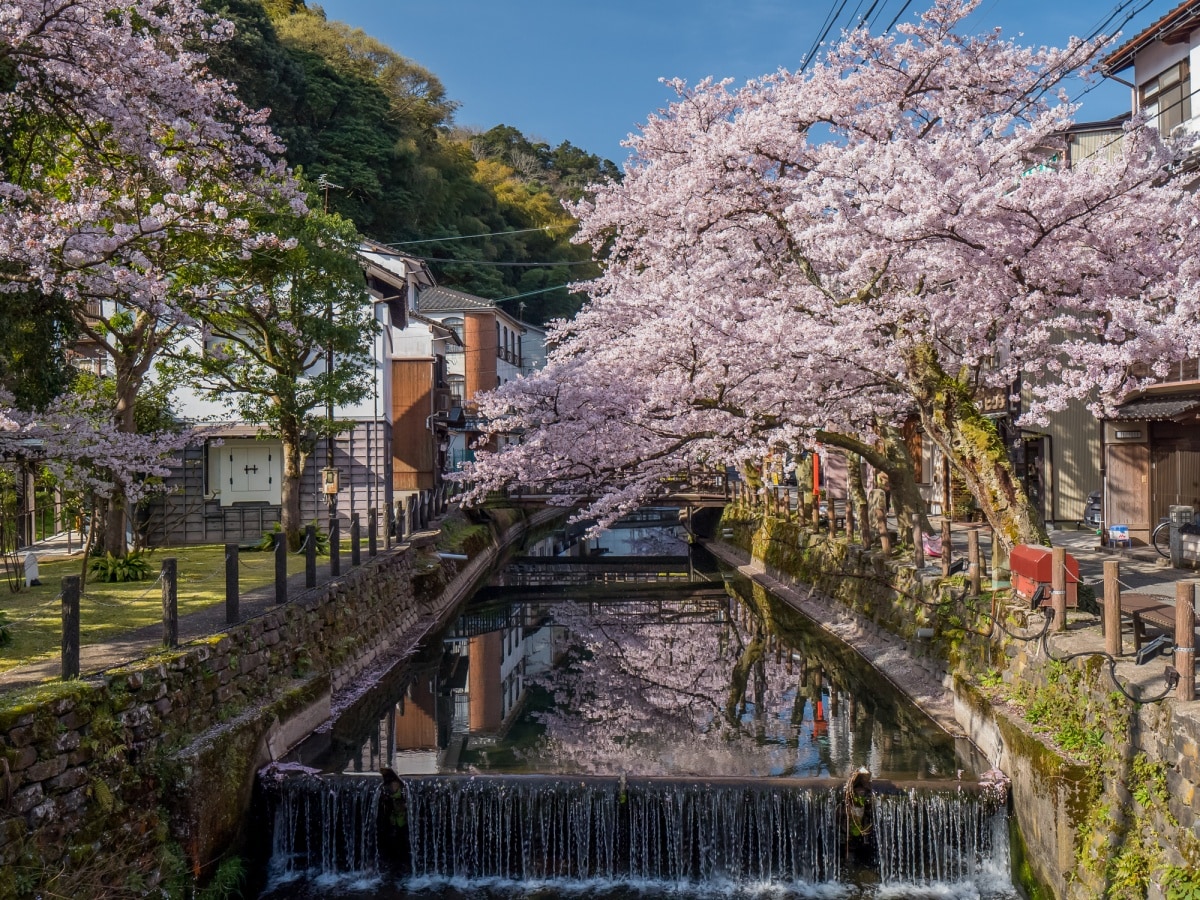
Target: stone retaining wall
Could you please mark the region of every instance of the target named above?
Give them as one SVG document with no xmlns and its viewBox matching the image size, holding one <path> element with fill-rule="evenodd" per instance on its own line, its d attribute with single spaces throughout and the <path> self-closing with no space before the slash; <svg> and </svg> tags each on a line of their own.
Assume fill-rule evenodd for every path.
<svg viewBox="0 0 1200 900">
<path fill-rule="evenodd" d="M 1012 779 L 1017 832 L 1015 870 L 1031 896 L 1091 900 L 1106 898 L 1184 896 L 1182 885 L 1200 891 L 1200 701 L 1135 704 L 1119 693 L 1097 655 L 1058 663 L 1045 657 L 1039 642 L 1018 640 L 989 625 L 990 608 L 973 608 L 964 598 L 963 578 L 944 582 L 854 545 L 805 532 L 795 524 L 730 507 L 722 521 L 729 543 L 744 551 L 769 579 L 823 596 L 832 617 L 853 616 L 858 635 L 884 637 L 903 649 L 913 668 L 940 681 L 951 700 L 959 728 Z M 1084 636 L 1055 640 L 1057 656 L 1092 646 Z M 1014 618 L 1007 625 L 1017 634 L 1026 633 Z M 819 621 L 820 611 L 802 610 Z"/>
<path fill-rule="evenodd" d="M 0 715 L 0 898 L 32 896 L 38 891 L 59 896 L 102 896 L 121 896 L 124 884 L 132 896 L 161 881 L 203 879 L 223 851 L 236 844 L 244 828 L 256 771 L 329 716 L 331 694 L 387 662 L 445 616 L 526 527 L 563 514 L 553 510 L 513 526 L 454 579 L 431 552 L 408 550 L 381 554 L 325 588 L 211 637 L 89 679 L 52 683 L 5 696 Z"/>
</svg>

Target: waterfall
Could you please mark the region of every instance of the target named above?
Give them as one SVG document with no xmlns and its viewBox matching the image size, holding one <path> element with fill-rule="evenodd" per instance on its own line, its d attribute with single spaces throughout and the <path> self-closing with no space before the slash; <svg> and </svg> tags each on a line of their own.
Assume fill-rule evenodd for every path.
<svg viewBox="0 0 1200 900">
<path fill-rule="evenodd" d="M 271 864 L 272 878 L 349 874 L 370 875 L 379 870 L 378 825 L 382 784 L 378 777 L 340 777 L 327 779 L 312 775 L 301 775 L 272 782 L 267 789 L 274 805 Z"/>
<path fill-rule="evenodd" d="M 721 879 L 771 881 L 837 881 L 840 873 L 839 792 L 835 787 L 817 791 L 743 785 L 737 786 L 631 779 L 623 785 L 615 779 L 476 778 L 412 779 L 405 784 L 413 875 L 467 878 L 494 877 L 527 882 L 558 878 L 577 880 L 628 878 L 664 882 L 691 882 Z"/>
<path fill-rule="evenodd" d="M 877 881 L 885 885 L 955 883 L 1007 868 L 1006 808 L 994 794 L 967 786 L 900 788 L 876 781 L 866 827 L 849 828 L 843 783 L 836 780 L 631 778 L 544 776 L 431 776 L 403 779 L 403 791 L 385 797 L 380 778 L 305 775 L 282 780 L 269 789 L 275 807 L 272 870 L 276 878 L 325 875 L 370 876 L 384 870 L 395 876 L 428 879 L 498 879 L 508 882 L 623 880 L 669 884 L 821 884 Z"/>
<path fill-rule="evenodd" d="M 976 793 L 934 789 L 925 791 L 912 790 L 893 794 L 876 794 L 873 798 L 875 836 L 880 877 L 885 884 L 925 884 L 935 882 L 952 883 L 971 879 L 980 874 L 984 866 L 1007 869 L 1008 839 L 1006 824 L 997 800 L 990 792 Z"/>
</svg>

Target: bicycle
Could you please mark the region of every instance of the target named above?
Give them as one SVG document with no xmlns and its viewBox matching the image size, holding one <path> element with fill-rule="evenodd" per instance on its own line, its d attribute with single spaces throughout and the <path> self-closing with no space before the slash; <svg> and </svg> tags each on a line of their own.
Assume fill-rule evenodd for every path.
<svg viewBox="0 0 1200 900">
<path fill-rule="evenodd" d="M 1170 558 L 1170 520 L 1167 518 L 1163 518 L 1154 530 L 1151 537 L 1151 542 L 1157 552 L 1164 558 Z"/>
</svg>

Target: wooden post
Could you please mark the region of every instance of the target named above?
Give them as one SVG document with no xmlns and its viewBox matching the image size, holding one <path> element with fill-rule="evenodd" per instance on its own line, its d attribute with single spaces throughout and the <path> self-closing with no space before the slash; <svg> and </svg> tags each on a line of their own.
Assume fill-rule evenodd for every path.
<svg viewBox="0 0 1200 900">
<path fill-rule="evenodd" d="M 1103 564 L 1103 626 L 1106 652 L 1114 657 L 1122 656 L 1121 620 L 1120 603 L 1119 560 L 1105 560 Z"/>
<path fill-rule="evenodd" d="M 285 533 L 281 531 L 275 535 L 275 599 L 277 604 L 283 604 L 287 602 L 287 546 Z"/>
<path fill-rule="evenodd" d="M 853 494 L 848 489 L 845 510 L 845 531 L 848 543 L 852 543 L 854 539 L 854 531 L 855 527 Z"/>
<path fill-rule="evenodd" d="M 80 672 L 80 575 L 63 576 L 61 584 L 62 602 L 61 614 L 62 622 L 61 657 L 61 676 L 63 680 L 78 679 Z"/>
<path fill-rule="evenodd" d="M 163 628 L 163 646 L 170 648 L 178 647 L 177 558 L 164 558 L 162 562 L 161 575 L 162 616 Z"/>
<path fill-rule="evenodd" d="M 356 512 L 351 515 L 351 564 L 356 567 L 361 565 L 361 525 L 359 513 Z"/>
<path fill-rule="evenodd" d="M 1065 548 L 1055 546 L 1052 551 L 1051 586 L 1051 600 L 1054 613 L 1054 632 L 1061 632 L 1066 630 L 1066 567 L 1065 563 L 1066 553 Z"/>
<path fill-rule="evenodd" d="M 829 534 L 831 538 L 835 538 L 837 533 L 836 518 L 836 504 L 832 493 L 828 491 L 828 516 Z"/>
<path fill-rule="evenodd" d="M 336 518 L 331 521 L 329 538 L 330 544 L 329 550 L 330 554 L 329 563 L 330 577 L 339 577 L 341 573 L 340 550 L 340 521 Z"/>
<path fill-rule="evenodd" d="M 981 593 L 981 564 L 979 538 L 978 530 L 973 528 L 968 533 L 968 566 L 969 596 L 978 597 Z"/>
<path fill-rule="evenodd" d="M 239 545 L 235 543 L 225 544 L 226 556 L 225 560 L 226 572 L 226 624 L 235 624 L 239 622 L 240 616 L 239 555 Z"/>
<path fill-rule="evenodd" d="M 952 533 L 951 522 L 948 516 L 944 514 L 942 520 L 942 525 L 941 570 L 943 578 L 948 578 L 950 574 L 950 570 L 952 553 L 953 548 L 952 543 Z"/>
<path fill-rule="evenodd" d="M 924 535 L 919 522 L 913 524 L 912 532 L 914 565 L 918 569 L 924 569 L 925 563 L 923 540 Z"/>
<path fill-rule="evenodd" d="M 1180 678 L 1177 688 L 1176 698 L 1180 701 L 1192 701 L 1195 697 L 1195 592 L 1198 582 L 1194 580 L 1176 582 L 1175 666 L 1179 673 Z"/>
<path fill-rule="evenodd" d="M 378 552 L 378 543 L 377 532 L 378 518 L 377 509 L 371 508 L 368 514 L 368 554 L 369 558 L 373 558 L 377 556 Z"/>
<path fill-rule="evenodd" d="M 315 588 L 317 581 L 317 568 L 316 564 L 317 548 L 316 526 L 310 523 L 305 530 L 305 540 L 304 544 L 305 558 L 305 585 L 307 589 Z"/>
<path fill-rule="evenodd" d="M 811 523 L 814 531 L 820 531 L 820 526 L 819 520 L 820 514 L 819 493 L 815 492 L 812 494 L 811 511 Z"/>
</svg>

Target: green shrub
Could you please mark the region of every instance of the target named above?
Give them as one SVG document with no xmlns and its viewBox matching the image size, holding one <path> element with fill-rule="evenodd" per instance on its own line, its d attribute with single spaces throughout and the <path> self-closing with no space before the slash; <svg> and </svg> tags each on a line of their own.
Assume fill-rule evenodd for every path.
<svg viewBox="0 0 1200 900">
<path fill-rule="evenodd" d="M 1162 881 L 1167 900 L 1200 900 L 1200 872 L 1195 869 L 1184 867 L 1171 867 L 1164 874 Z"/>
<path fill-rule="evenodd" d="M 257 546 L 258 551 L 268 552 L 274 549 L 275 538 L 282 530 L 281 524 L 277 522 L 268 530 L 264 532 Z M 328 534 L 319 525 L 315 519 L 311 524 L 315 526 L 316 542 L 316 551 L 319 556 L 328 556 L 330 547 Z M 301 532 L 301 546 L 303 546 L 304 532 Z"/>
<path fill-rule="evenodd" d="M 90 563 L 90 570 L 100 582 L 129 582 L 145 580 L 151 576 L 151 565 L 140 552 L 131 552 L 123 556 L 115 556 L 111 553 L 93 558 Z"/>
</svg>

